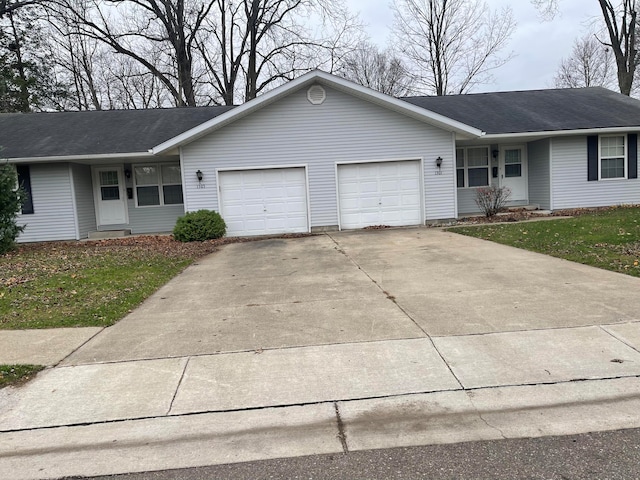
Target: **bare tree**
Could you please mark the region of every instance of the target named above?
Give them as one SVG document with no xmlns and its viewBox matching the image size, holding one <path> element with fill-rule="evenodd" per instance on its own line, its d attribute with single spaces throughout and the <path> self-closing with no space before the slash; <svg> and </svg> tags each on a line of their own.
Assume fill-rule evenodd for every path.
<svg viewBox="0 0 640 480">
<path fill-rule="evenodd" d="M 573 88 L 597 86 L 608 87 L 612 85 L 615 68 L 613 64 L 613 57 L 610 49 L 597 40 L 593 33 L 575 40 L 571 56 L 562 60 L 554 80 L 556 86 L 562 88 Z"/>
<path fill-rule="evenodd" d="M 392 32 L 397 50 L 403 53 L 413 66 L 416 78 L 420 80 L 426 90 L 437 95 L 458 94 L 467 92 L 477 85 L 488 82 L 491 78 L 490 72 L 508 61 L 512 55 L 499 56 L 499 52 L 505 47 L 515 27 L 515 22 L 510 8 L 492 12 L 482 0 L 394 0 L 393 6 L 395 21 Z"/>
<path fill-rule="evenodd" d="M 598 0 L 607 34 L 609 40 L 599 39 L 602 44 L 611 48 L 614 56 L 619 90 L 622 94 L 630 95 L 632 91 L 637 67 L 640 60 L 638 56 L 638 48 L 636 36 L 637 24 L 637 9 L 636 0 L 622 0 L 615 4 L 608 0 Z M 549 12 L 548 18 L 553 18 L 558 11 L 559 0 L 532 0 L 532 2 L 539 10 Z"/>
<path fill-rule="evenodd" d="M 56 0 L 59 14 L 67 15 L 70 22 L 77 24 L 81 35 L 85 37 L 103 42 L 119 54 L 132 58 L 142 65 L 154 76 L 158 79 L 171 94 L 177 106 L 189 105 L 193 106 L 197 105 L 195 88 L 196 80 L 193 74 L 193 58 L 195 37 L 216 0 L 86 0 L 79 2 L 72 0 Z M 165 53 L 158 63 L 159 56 L 155 55 L 155 61 L 150 61 L 152 57 L 159 52 Z"/>
<path fill-rule="evenodd" d="M 313 68 L 333 69 L 336 58 L 351 50 L 361 34 L 361 25 L 338 0 L 217 0 L 215 14 L 205 20 L 202 34 L 196 43 L 199 53 L 216 93 L 225 104 L 232 104 L 237 100 L 245 101 L 254 98 L 263 91 Z M 320 24 L 321 28 L 313 28 L 313 22 Z"/>
<path fill-rule="evenodd" d="M 604 19 L 609 36 L 609 42 L 601 41 L 604 45 L 607 45 L 612 48 L 616 62 L 618 82 L 620 92 L 625 95 L 630 95 L 633 87 L 633 82 L 638 61 L 638 54 L 636 40 L 636 31 L 637 25 L 636 18 L 637 14 L 636 7 L 636 0 L 623 0 L 618 9 L 614 8 L 609 0 L 599 0 Z"/>
<path fill-rule="evenodd" d="M 63 28 L 58 27 L 59 34 L 69 38 L 64 49 L 79 62 L 72 70 L 84 79 L 77 84 L 85 89 L 94 109 L 101 103 L 111 105 L 117 98 L 130 108 L 135 97 L 135 105 L 150 105 L 163 96 L 161 90 L 168 92 L 177 106 L 216 103 L 231 104 L 252 99 L 262 92 L 313 68 L 333 68 L 339 58 L 354 47 L 362 30 L 356 17 L 352 16 L 340 0 L 51 0 L 56 7 L 50 7 L 51 14 Z M 111 78 L 101 86 L 111 92 L 98 101 L 91 73 L 96 64 L 84 61 L 91 49 L 80 49 L 70 38 L 82 39 L 79 45 L 101 43 L 117 56 L 130 59 L 139 65 L 133 72 L 131 62 L 117 61 L 127 67 L 117 72 L 113 67 L 107 69 Z M 140 82 L 141 78 L 149 79 L 150 74 L 155 80 L 153 96 Z"/>
<path fill-rule="evenodd" d="M 343 60 L 343 65 L 337 73 L 347 79 L 385 94 L 397 97 L 406 96 L 411 92 L 412 78 L 401 60 L 390 50 L 380 51 L 377 46 L 369 42 L 361 42 L 356 49 Z"/>
</svg>

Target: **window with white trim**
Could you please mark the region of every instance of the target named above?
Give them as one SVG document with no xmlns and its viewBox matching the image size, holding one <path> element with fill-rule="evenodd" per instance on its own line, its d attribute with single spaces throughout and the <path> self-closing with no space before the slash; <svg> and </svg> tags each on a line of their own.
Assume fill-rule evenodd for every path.
<svg viewBox="0 0 640 480">
<path fill-rule="evenodd" d="M 169 163 L 167 164 L 153 164 L 137 165 L 133 166 L 136 196 L 136 203 L 138 207 L 170 205 L 177 205 L 183 203 L 183 197 L 180 164 Z"/>
<path fill-rule="evenodd" d="M 626 135 L 620 135 L 616 136 L 599 136 L 599 165 L 600 179 L 605 179 L 626 178 L 627 152 Z"/>
<path fill-rule="evenodd" d="M 460 148 L 456 149 L 456 164 L 457 188 L 474 187 L 482 187 L 489 186 L 489 172 L 490 168 L 489 157 L 489 147 L 470 147 L 466 148 Z"/>
</svg>

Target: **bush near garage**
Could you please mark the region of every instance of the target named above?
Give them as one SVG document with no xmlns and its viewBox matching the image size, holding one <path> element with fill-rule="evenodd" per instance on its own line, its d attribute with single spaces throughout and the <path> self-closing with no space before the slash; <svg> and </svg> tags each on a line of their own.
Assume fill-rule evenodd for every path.
<svg viewBox="0 0 640 480">
<path fill-rule="evenodd" d="M 226 225 L 219 213 L 209 210 L 199 210 L 195 212 L 189 212 L 178 219 L 173 230 L 173 235 L 175 239 L 182 242 L 203 241 L 215 239 L 223 237 L 226 232 Z"/>
</svg>

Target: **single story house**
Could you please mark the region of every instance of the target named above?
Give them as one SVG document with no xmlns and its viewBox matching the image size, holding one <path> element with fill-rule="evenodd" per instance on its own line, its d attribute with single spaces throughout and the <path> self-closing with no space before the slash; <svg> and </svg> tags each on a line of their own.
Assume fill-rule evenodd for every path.
<svg viewBox="0 0 640 480">
<path fill-rule="evenodd" d="M 148 110 L 0 114 L 0 157 L 16 166 L 20 182 L 30 194 L 18 221 L 27 227 L 18 239 L 23 242 L 86 238 L 91 232 L 117 230 L 145 233 L 170 231 L 183 212 L 207 209 L 219 211 L 228 225 L 228 235 L 255 235 L 360 228 L 373 225 L 415 225 L 450 219 L 478 211 L 474 201 L 477 187 L 494 185 L 511 188 L 510 205 L 535 205 L 547 210 L 640 203 L 637 138 L 640 127 L 640 101 L 600 88 L 564 89 L 475 94 L 440 97 L 393 98 L 326 73 L 315 70 L 242 105 Z"/>
</svg>

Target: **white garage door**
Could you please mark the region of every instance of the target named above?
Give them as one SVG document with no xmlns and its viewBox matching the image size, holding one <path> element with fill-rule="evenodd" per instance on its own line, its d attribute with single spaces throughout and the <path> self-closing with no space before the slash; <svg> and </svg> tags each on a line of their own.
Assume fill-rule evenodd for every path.
<svg viewBox="0 0 640 480">
<path fill-rule="evenodd" d="M 221 214 L 227 224 L 227 236 L 242 236 L 287 233 L 299 233 L 308 232 L 306 177 L 304 168 L 285 168 L 281 169 L 230 171 L 219 172 Z"/>
<path fill-rule="evenodd" d="M 401 226 L 406 225 L 416 225 L 422 223 L 420 161 L 400 161 L 394 162 L 347 164 L 338 166 L 338 178 L 341 228 L 360 228 L 376 225 Z"/>
</svg>

